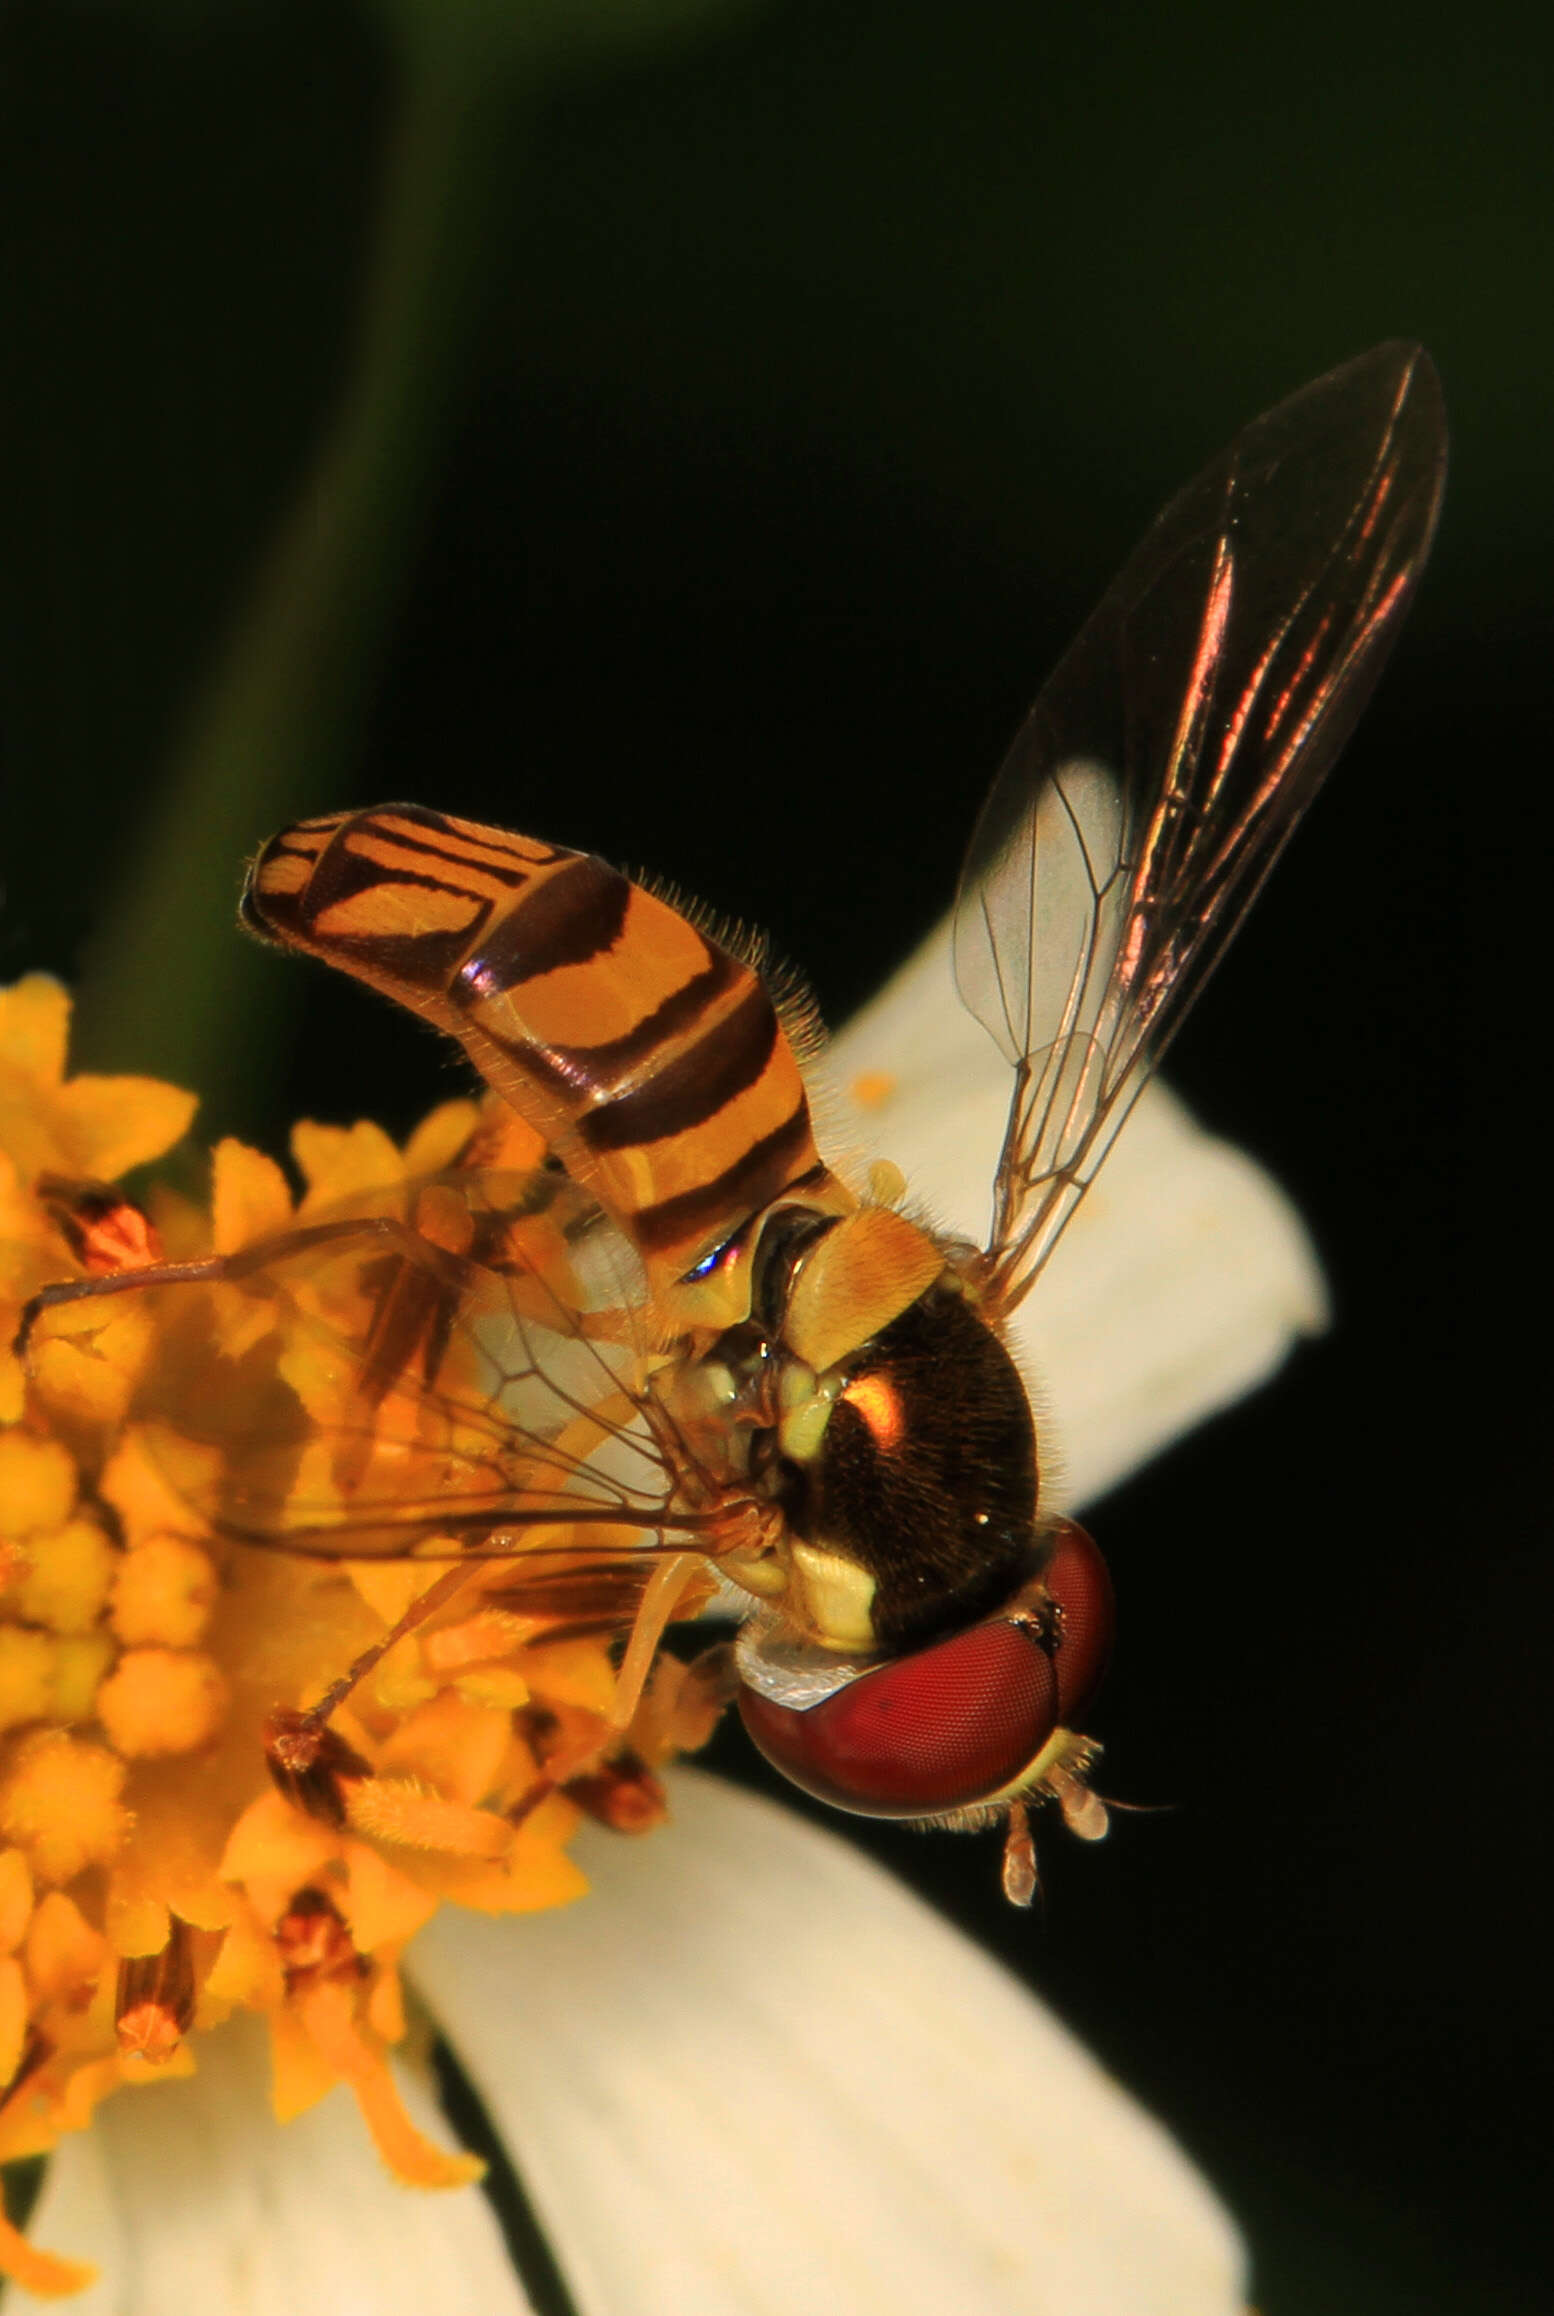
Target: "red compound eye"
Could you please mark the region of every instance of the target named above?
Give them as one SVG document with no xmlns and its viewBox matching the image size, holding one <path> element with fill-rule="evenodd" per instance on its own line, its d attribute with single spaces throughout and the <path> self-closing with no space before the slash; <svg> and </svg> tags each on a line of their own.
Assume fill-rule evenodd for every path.
<svg viewBox="0 0 1554 2316">
<path fill-rule="evenodd" d="M 1017 1782 L 1061 1722 L 1083 1706 L 1099 1681 L 1111 1638 L 1111 1591 L 1102 1556 L 1083 1531 L 1065 1522 L 1041 1584 L 1064 1612 L 1057 1642 L 1044 1641 L 1032 1617 L 1006 1614 L 865 1673 L 813 1706 L 795 1711 L 744 1687 L 738 1700 L 745 1727 L 762 1753 L 799 1787 L 844 1810 L 881 1817 L 929 1816 L 985 1801 Z"/>
</svg>

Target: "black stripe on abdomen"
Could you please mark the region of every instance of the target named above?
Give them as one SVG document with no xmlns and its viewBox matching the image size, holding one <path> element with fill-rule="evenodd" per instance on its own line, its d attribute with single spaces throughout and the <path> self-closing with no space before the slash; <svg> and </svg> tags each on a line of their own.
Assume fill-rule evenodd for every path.
<svg viewBox="0 0 1554 2316">
<path fill-rule="evenodd" d="M 542 1067 L 559 1082 L 575 1088 L 613 1085 L 650 1058 L 653 1053 L 694 1027 L 696 1022 L 745 970 L 724 951 L 708 944 L 708 963 L 626 1033 L 597 1045 L 552 1046 L 545 1055 Z"/>
<path fill-rule="evenodd" d="M 268 863 L 277 858 L 310 858 L 306 851 L 277 837 L 260 854 L 240 904 L 241 921 L 263 936 L 315 948 L 344 967 L 400 982 L 410 989 L 441 991 L 489 916 L 493 902 L 454 878 L 384 866 L 355 853 L 337 836 L 318 857 L 305 884 L 297 892 L 266 891 L 262 880 Z M 388 889 L 450 895 L 468 904 L 469 915 L 457 929 L 382 933 L 347 931 L 327 926 L 327 919 L 370 894 Z"/>
<path fill-rule="evenodd" d="M 595 856 L 577 855 L 525 893 L 466 960 L 449 991 L 452 1002 L 466 1008 L 501 996 L 528 981 L 560 968 L 585 964 L 615 945 L 624 926 L 632 888 L 627 880 Z"/>
<path fill-rule="evenodd" d="M 789 1187 L 788 1169 L 812 1147 L 808 1104 L 802 1097 L 792 1113 L 779 1127 L 746 1150 L 738 1161 L 712 1180 L 637 1212 L 628 1223 L 632 1237 L 647 1255 L 689 1239 L 732 1215 L 757 1210 Z"/>
<path fill-rule="evenodd" d="M 763 987 L 756 982 L 729 1013 L 642 1085 L 588 1109 L 578 1123 L 584 1144 L 596 1151 L 618 1150 L 661 1141 L 701 1126 L 759 1080 L 774 1049 L 779 1032 L 775 1013 Z"/>
<path fill-rule="evenodd" d="M 564 852 L 526 840 L 528 852 L 511 866 L 503 865 L 498 857 L 504 849 L 502 831 L 485 832 L 473 827 L 461 831 L 451 818 L 428 807 L 399 803 L 370 808 L 349 818 L 339 830 L 342 840 L 359 836 L 421 854 L 430 861 L 468 876 L 472 874 L 516 891 L 529 881 L 538 869 L 567 856 Z M 378 875 L 393 880 L 403 872 L 379 864 Z M 455 889 L 464 889 L 457 874 L 451 881 Z M 439 836 L 447 840 L 443 845 L 431 840 Z"/>
</svg>

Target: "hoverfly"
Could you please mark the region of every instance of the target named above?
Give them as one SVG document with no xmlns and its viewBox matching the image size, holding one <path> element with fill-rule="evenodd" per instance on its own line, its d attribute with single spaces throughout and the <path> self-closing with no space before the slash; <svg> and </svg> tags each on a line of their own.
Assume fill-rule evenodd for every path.
<svg viewBox="0 0 1554 2316">
<path fill-rule="evenodd" d="M 1429 547 L 1444 468 L 1444 426 L 1436 374 L 1418 347 L 1391 343 L 1333 372 L 1249 426 L 1158 518 L 1032 708 L 982 810 L 961 881 L 953 950 L 959 995 L 1007 1058 L 1013 1085 L 986 1246 L 961 1244 L 905 1211 L 890 1168 L 861 1188 L 818 1149 L 800 1061 L 811 1031 L 746 950 L 596 858 L 408 804 L 307 819 L 269 841 L 250 870 L 241 915 L 262 938 L 322 958 L 451 1034 L 547 1154 L 519 1173 L 490 1166 L 480 1146 L 407 1195 L 403 1217 L 341 1213 L 220 1259 L 64 1284 L 42 1304 L 128 1287 L 151 1299 L 170 1345 L 139 1407 L 176 1485 L 229 1537 L 329 1557 L 421 1554 L 454 1562 L 416 1611 L 465 1579 L 469 1560 L 512 1562 L 511 1601 L 628 1630 L 616 1722 L 623 1727 L 667 1626 L 720 1592 L 743 1616 L 718 1672 L 757 1746 L 794 1782 L 848 1811 L 958 1827 L 1006 1821 L 1005 1888 L 1023 1903 L 1035 1885 L 1027 1806 L 1053 1800 L 1081 1833 L 1105 1829 L 1081 1724 L 1110 1647 L 1111 1587 L 1095 1544 L 1049 1505 L 1045 1453 L 1005 1333 L 1160 1055 L 1338 752 L 1377 676 Z M 219 1374 L 195 1286 L 247 1315 Z M 357 1668 L 289 1733 L 313 1743 Z"/>
</svg>

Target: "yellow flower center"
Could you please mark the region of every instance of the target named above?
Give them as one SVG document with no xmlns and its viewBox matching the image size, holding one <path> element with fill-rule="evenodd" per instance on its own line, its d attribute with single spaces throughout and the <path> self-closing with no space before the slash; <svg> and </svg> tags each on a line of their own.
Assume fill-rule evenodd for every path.
<svg viewBox="0 0 1554 2316">
<path fill-rule="evenodd" d="M 606 1642 L 503 1607 L 500 1561 L 475 1563 L 461 1590 L 372 1664 L 315 1740 L 304 1714 L 443 1574 L 421 1563 L 300 1558 L 225 1542 L 136 1409 L 137 1389 L 165 1352 L 149 1298 L 133 1291 L 57 1305 L 22 1365 L 10 1350 L 29 1300 L 45 1283 L 240 1249 L 295 1222 L 285 1178 L 271 1160 L 230 1143 L 217 1150 L 209 1213 L 167 1199 L 149 1223 L 106 1187 L 121 1170 L 160 1156 L 188 1127 L 191 1099 L 148 1080 L 65 1078 L 65 992 L 39 975 L 0 995 L 0 2164 L 46 2150 L 112 2090 L 192 2067 L 199 2034 L 241 2007 L 261 2010 L 271 2023 L 276 2111 L 294 2115 L 346 2080 L 385 2161 L 417 2185 L 458 2185 L 480 2167 L 425 2140 L 404 2114 L 386 2059 L 404 2024 L 399 1965 L 406 1943 L 442 1902 L 518 1912 L 568 1902 L 586 1886 L 565 1848 L 585 1809 L 633 1832 L 663 1815 L 652 1765 L 706 1734 L 709 1716 L 666 1662 L 624 1741 L 608 1722 L 615 1682 Z M 478 1123 L 473 1104 L 436 1111 L 401 1153 L 374 1127 L 297 1129 L 305 1215 L 344 1199 L 398 1215 L 410 1183 L 451 1163 Z M 77 2288 L 88 2271 L 34 2248 L 0 2216 L 0 2269 L 41 2293 Z M 216 1286 L 211 1295 L 235 1375 L 254 1322 L 243 1296 Z M 308 1728 L 306 1759 L 282 1793 L 266 1771 L 266 1735 Z M 359 1470 L 382 1474 L 404 1443 L 364 1441 Z M 288 1376 L 304 1406 L 320 1384 Z"/>
</svg>

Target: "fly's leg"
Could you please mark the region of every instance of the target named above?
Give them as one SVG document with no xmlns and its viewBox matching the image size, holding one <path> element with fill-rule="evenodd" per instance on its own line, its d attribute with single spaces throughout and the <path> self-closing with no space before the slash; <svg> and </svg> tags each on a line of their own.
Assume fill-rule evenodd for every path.
<svg viewBox="0 0 1554 2316">
<path fill-rule="evenodd" d="M 646 1586 L 616 1680 L 616 1689 L 607 1725 L 614 1732 L 624 1731 L 635 1715 L 663 1635 L 687 1589 L 699 1574 L 702 1564 L 699 1554 L 674 1554 L 660 1564 Z"/>
<path fill-rule="evenodd" d="M 1009 1806 L 1002 1863 L 1002 1885 L 1005 1897 L 1012 1905 L 1029 1908 L 1041 1889 L 1035 1845 L 1026 1804 L 1017 1801 Z"/>
<path fill-rule="evenodd" d="M 38 1320 L 47 1312 L 67 1304 L 175 1285 L 242 1284 L 267 1266 L 315 1248 L 378 1245 L 428 1274 L 438 1284 L 455 1293 L 463 1281 L 462 1249 L 447 1246 L 426 1231 L 392 1216 L 369 1216 L 306 1224 L 235 1252 L 172 1262 L 142 1262 L 44 1286 L 25 1303 L 12 1347 L 18 1357 L 25 1357 Z"/>
<path fill-rule="evenodd" d="M 458 1563 L 444 1571 L 378 1639 L 368 1646 L 309 1709 L 279 1708 L 267 1718 L 264 1736 L 266 1761 L 273 1781 L 284 1796 L 307 1813 L 335 1826 L 345 1824 L 345 1810 L 341 1780 L 369 1776 L 371 1767 L 328 1725 L 334 1712 L 398 1641 L 443 1606 L 469 1579 L 473 1570 Z"/>
<path fill-rule="evenodd" d="M 701 1573 L 701 1556 L 691 1552 L 671 1554 L 655 1570 L 643 1591 L 617 1675 L 614 1696 L 602 1727 L 586 1731 L 545 1760 L 539 1789 L 531 1788 L 521 1807 L 525 1815 L 546 1795 L 574 1781 L 613 1739 L 623 1735 L 637 1712 L 663 1636 L 685 1592 Z"/>
</svg>

